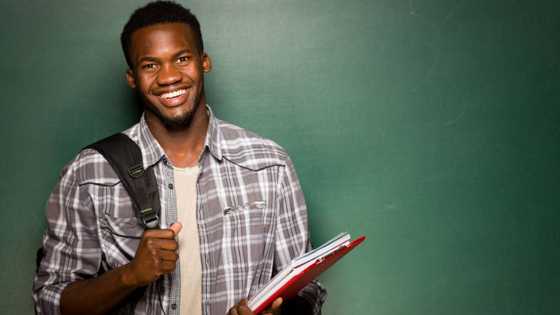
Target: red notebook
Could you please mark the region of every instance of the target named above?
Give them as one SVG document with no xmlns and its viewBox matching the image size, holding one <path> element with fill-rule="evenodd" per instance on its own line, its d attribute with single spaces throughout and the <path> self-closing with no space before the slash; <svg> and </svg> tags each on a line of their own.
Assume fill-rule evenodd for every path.
<svg viewBox="0 0 560 315">
<path fill-rule="evenodd" d="M 310 282 L 335 263 L 342 257 L 365 240 L 365 236 L 361 236 L 352 241 L 349 240 L 350 236 L 346 233 L 342 233 L 324 245 L 318 248 L 319 252 L 315 250 L 300 257 L 295 259 L 290 266 L 275 276 L 268 284 L 249 300 L 248 306 L 256 315 L 265 310 L 276 298 L 281 297 L 285 300 L 293 297 Z M 314 252 L 316 255 L 308 255 Z"/>
</svg>

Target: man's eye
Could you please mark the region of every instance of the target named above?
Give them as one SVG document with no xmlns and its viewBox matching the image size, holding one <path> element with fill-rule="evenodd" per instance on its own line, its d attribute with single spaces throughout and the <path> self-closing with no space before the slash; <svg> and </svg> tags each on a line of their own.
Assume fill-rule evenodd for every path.
<svg viewBox="0 0 560 315">
<path fill-rule="evenodd" d="M 156 64 L 152 63 L 146 63 L 148 64 L 143 64 L 141 67 L 142 69 L 147 70 L 154 70 L 156 68 Z"/>
<path fill-rule="evenodd" d="M 183 64 L 188 62 L 189 61 L 189 57 L 187 56 L 181 56 L 183 57 L 179 57 L 177 60 L 178 63 L 183 63 Z"/>
</svg>

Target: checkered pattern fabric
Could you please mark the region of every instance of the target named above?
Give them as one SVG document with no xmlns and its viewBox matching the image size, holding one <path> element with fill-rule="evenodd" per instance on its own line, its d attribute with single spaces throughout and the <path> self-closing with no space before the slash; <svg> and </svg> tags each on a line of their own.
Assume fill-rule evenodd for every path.
<svg viewBox="0 0 560 315">
<path fill-rule="evenodd" d="M 240 300 L 251 296 L 294 258 L 309 249 L 306 206 L 294 167 L 288 155 L 280 146 L 243 129 L 215 118 L 209 107 L 210 120 L 204 150 L 199 161 L 200 171 L 197 183 L 197 221 L 199 233 L 202 271 L 202 313 L 206 315 L 221 315 Z M 104 158 L 95 151 L 86 148 L 64 167 L 59 181 L 49 198 L 46 211 L 48 225 L 43 240 L 43 246 L 46 254 L 34 279 L 33 296 L 37 314 L 59 314 L 61 292 L 71 282 L 96 276 L 103 272 L 128 263 L 134 257 L 143 229 L 134 213 L 131 201 L 119 179 Z M 159 184 L 163 225 L 177 221 L 176 199 L 173 182 L 173 169 L 164 152 L 152 135 L 143 117 L 139 123 L 124 132 L 141 147 L 144 168 L 153 167 Z M 141 297 L 132 300 L 121 309 L 115 310 L 115 314 L 180 314 L 180 267 L 175 272 L 165 276 L 148 287 Z M 314 314 L 319 314 L 327 293 L 318 282 L 312 282 L 299 294 L 314 306 Z"/>
</svg>

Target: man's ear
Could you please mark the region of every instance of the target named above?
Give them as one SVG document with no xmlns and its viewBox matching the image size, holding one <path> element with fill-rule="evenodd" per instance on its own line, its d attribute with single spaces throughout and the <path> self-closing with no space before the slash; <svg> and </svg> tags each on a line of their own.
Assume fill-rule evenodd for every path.
<svg viewBox="0 0 560 315">
<path fill-rule="evenodd" d="M 136 88 L 136 84 L 134 74 L 132 70 L 130 69 L 129 68 L 126 72 L 126 79 L 129 86 L 134 89 Z"/>
<path fill-rule="evenodd" d="M 212 62 L 210 57 L 207 53 L 203 53 L 202 58 L 202 68 L 205 73 L 207 73 L 211 71 L 212 67 Z"/>
</svg>

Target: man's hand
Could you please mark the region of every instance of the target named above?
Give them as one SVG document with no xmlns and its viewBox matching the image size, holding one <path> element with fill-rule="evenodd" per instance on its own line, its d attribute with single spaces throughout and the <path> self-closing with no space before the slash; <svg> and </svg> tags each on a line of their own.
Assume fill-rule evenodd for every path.
<svg viewBox="0 0 560 315">
<path fill-rule="evenodd" d="M 158 279 L 162 275 L 170 273 L 174 271 L 176 267 L 176 262 L 179 256 L 177 255 L 178 243 L 175 238 L 183 227 L 180 223 L 174 223 L 167 229 L 160 229 L 146 230 L 143 235 L 134 258 L 127 267 L 127 271 L 124 281 L 129 285 L 135 287 L 139 287 L 147 285 Z"/>
<path fill-rule="evenodd" d="M 176 252 L 178 245 L 175 237 L 183 226 L 179 223 L 175 223 L 169 229 L 145 231 L 135 256 L 131 263 L 109 271 L 95 278 L 79 280 L 68 285 L 62 292 L 60 304 L 61 314 L 107 314 L 111 309 L 124 300 L 137 288 L 149 284 L 162 275 L 174 271 L 178 256 Z"/>
<path fill-rule="evenodd" d="M 232 307 L 229 311 L 228 315 L 255 315 L 247 305 L 247 299 L 242 299 L 238 304 Z M 272 304 L 271 307 L 264 311 L 263 311 L 262 315 L 281 315 L 282 298 L 280 297 L 275 300 Z"/>
</svg>

